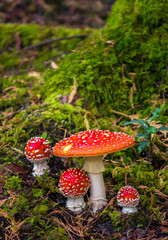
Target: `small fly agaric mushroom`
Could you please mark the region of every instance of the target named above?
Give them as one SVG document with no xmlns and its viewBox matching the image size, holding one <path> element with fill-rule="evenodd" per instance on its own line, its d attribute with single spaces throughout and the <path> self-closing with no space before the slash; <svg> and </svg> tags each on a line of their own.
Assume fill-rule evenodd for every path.
<svg viewBox="0 0 168 240">
<path fill-rule="evenodd" d="M 56 144 L 53 149 L 53 154 L 58 156 L 65 157 L 85 157 L 85 161 L 83 169 L 88 172 L 91 183 L 90 193 L 91 203 L 93 207 L 93 211 L 95 212 L 103 207 L 107 203 L 105 190 L 104 181 L 102 173 L 105 169 L 103 162 L 103 157 L 102 155 L 125 149 L 134 145 L 134 139 L 130 136 L 123 133 L 113 132 L 108 131 L 110 130 L 88 130 L 86 131 L 77 133 L 73 135 L 68 138 L 64 139 Z"/>
<path fill-rule="evenodd" d="M 36 137 L 32 138 L 27 142 L 25 150 L 25 154 L 27 158 L 30 162 L 34 163 L 33 174 L 34 176 L 38 176 L 43 175 L 48 167 L 48 160 L 50 159 L 51 153 L 51 147 L 48 141 L 45 139 L 41 137 Z"/>
<path fill-rule="evenodd" d="M 139 203 L 140 198 L 138 193 L 136 189 L 134 187 L 130 186 L 126 186 L 122 187 L 118 192 L 117 195 L 117 201 L 119 206 L 123 207 L 122 212 L 124 213 L 128 213 L 126 214 L 137 212 L 137 208 L 136 207 Z"/>
<path fill-rule="evenodd" d="M 61 175 L 59 183 L 59 188 L 62 194 L 66 197 L 67 197 L 67 201 L 66 204 L 67 208 L 77 214 L 79 214 L 85 206 L 85 204 L 83 196 L 85 195 L 87 191 L 90 186 L 90 180 L 88 176 L 84 171 L 77 168 L 71 168 L 67 170 Z"/>
</svg>

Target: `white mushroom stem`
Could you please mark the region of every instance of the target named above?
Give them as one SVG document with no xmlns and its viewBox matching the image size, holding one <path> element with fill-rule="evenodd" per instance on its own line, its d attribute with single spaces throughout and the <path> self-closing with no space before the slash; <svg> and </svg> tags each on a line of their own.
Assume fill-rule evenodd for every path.
<svg viewBox="0 0 168 240">
<path fill-rule="evenodd" d="M 48 170 L 48 164 L 47 160 L 44 160 L 40 162 L 34 162 L 33 172 L 33 176 L 40 176 L 44 174 L 46 170 L 47 168 Z"/>
<path fill-rule="evenodd" d="M 104 181 L 102 172 L 105 170 L 105 169 L 102 156 L 95 156 L 91 157 L 87 157 L 85 158 L 85 162 L 83 168 L 86 172 L 87 171 L 90 178 L 91 183 L 90 190 L 90 198 L 94 213 L 98 210 L 100 209 L 107 204 Z"/>
<path fill-rule="evenodd" d="M 104 181 L 102 173 L 98 173 L 96 174 L 92 173 L 88 173 L 91 183 L 90 190 L 90 198 L 94 213 L 98 210 L 100 209 L 107 204 L 107 200 L 106 197 Z"/>
<path fill-rule="evenodd" d="M 122 212 L 126 214 L 134 213 L 137 212 L 137 208 L 135 207 L 123 207 Z"/>
<path fill-rule="evenodd" d="M 79 196 L 81 197 L 67 197 L 66 206 L 67 208 L 77 214 L 81 213 L 83 208 L 85 207 L 85 204 L 83 196 Z"/>
</svg>

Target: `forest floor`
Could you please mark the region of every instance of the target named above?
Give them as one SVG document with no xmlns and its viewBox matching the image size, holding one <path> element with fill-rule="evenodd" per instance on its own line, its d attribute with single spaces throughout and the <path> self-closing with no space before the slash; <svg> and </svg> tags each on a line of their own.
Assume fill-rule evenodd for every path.
<svg viewBox="0 0 168 240">
<path fill-rule="evenodd" d="M 103 239 L 136 240 L 168 240 L 168 196 L 159 191 L 157 192 L 144 185 L 139 185 L 139 190 L 145 195 L 141 200 L 141 204 L 138 208 L 138 212 L 130 216 L 121 213 L 121 208 L 117 205 L 116 198 L 117 190 L 112 186 L 116 183 L 109 176 L 105 174 L 107 199 L 108 203 L 106 207 L 94 214 L 89 205 L 81 214 L 76 215 L 65 208 L 65 199 L 56 187 L 59 180 L 60 173 L 71 167 L 76 167 L 76 162 L 70 161 L 57 157 L 52 156 L 49 163 L 50 172 L 43 178 L 36 179 L 32 174 L 32 165 L 29 163 L 24 154 L 17 149 L 13 148 L 13 156 L 18 155 L 17 161 L 21 162 L 20 166 L 14 163 L 7 163 L 4 168 L 4 162 L 0 163 L 1 170 L 0 189 L 0 239 L 5 240 L 64 239 L 76 240 L 80 239 L 89 240 Z M 36 1 L 8 0 L 2 0 L 0 4 L 0 18 L 1 23 L 34 23 L 42 25 L 55 26 L 63 26 L 69 28 L 100 28 L 105 25 L 106 19 L 111 10 L 111 4 L 115 1 L 87 0 L 81 0 L 77 1 L 73 0 L 56 1 L 58 3 L 54 4 L 55 1 L 49 1 L 40 0 Z M 127 166 L 122 162 L 119 164 L 113 161 L 115 172 L 122 164 L 122 168 L 125 173 L 125 183 L 127 183 L 127 175 L 131 168 L 137 167 L 136 164 L 132 167 L 130 161 Z M 154 164 L 153 172 L 157 171 L 156 176 L 160 182 L 167 177 L 165 173 L 162 179 L 162 173 L 157 165 Z M 141 164 L 146 174 L 151 167 Z M 66 129 L 61 129 L 59 138 L 63 138 L 65 133 Z M 13 113 L 6 112 L 7 120 L 13 117 Z M 151 157 L 145 156 L 145 161 L 151 163 Z M 7 93 L 2 89 L 0 93 L 3 96 Z M 89 193 L 85 197 L 86 202 L 89 197 Z M 0 145 L 0 150 L 6 146 Z M 46 128 L 38 131 L 45 132 Z M 104 163 L 109 164 L 107 158 Z M 46 132 L 50 134 L 49 127 Z M 147 210 L 146 206 L 147 202 L 149 207 Z M 41 100 L 35 99 L 36 103 Z M 164 166 L 163 170 L 168 167 Z"/>
</svg>

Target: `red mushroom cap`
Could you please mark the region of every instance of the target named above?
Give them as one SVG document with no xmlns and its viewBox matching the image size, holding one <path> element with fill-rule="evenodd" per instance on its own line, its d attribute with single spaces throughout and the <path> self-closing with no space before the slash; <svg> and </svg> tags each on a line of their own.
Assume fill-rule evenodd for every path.
<svg viewBox="0 0 168 240">
<path fill-rule="evenodd" d="M 51 154 L 51 147 L 48 141 L 45 139 L 41 137 L 35 137 L 33 138 L 32 138 L 28 141 L 25 149 L 25 153 L 28 160 L 32 162 L 36 162 L 46 160 L 50 158 Z"/>
<path fill-rule="evenodd" d="M 56 144 L 53 149 L 53 154 L 59 156 L 65 157 L 82 156 L 96 156 L 111 153 L 113 152 L 122 150 L 132 146 L 135 144 L 133 137 L 130 136 L 126 134 L 118 132 L 111 132 L 108 130 L 88 130 L 86 131 L 77 133 L 73 135 L 68 138 L 64 139 Z"/>
<path fill-rule="evenodd" d="M 123 187 L 118 191 L 117 196 L 117 201 L 119 206 L 126 207 L 126 206 L 129 207 L 136 207 L 139 203 L 140 198 L 138 192 L 134 187 L 130 186 L 125 186 Z"/>
<path fill-rule="evenodd" d="M 90 186 L 90 180 L 88 176 L 84 171 L 77 168 L 72 168 L 67 170 L 61 175 L 59 183 L 59 188 L 63 195 L 67 197 L 77 197 L 85 195 L 85 194 Z"/>
</svg>

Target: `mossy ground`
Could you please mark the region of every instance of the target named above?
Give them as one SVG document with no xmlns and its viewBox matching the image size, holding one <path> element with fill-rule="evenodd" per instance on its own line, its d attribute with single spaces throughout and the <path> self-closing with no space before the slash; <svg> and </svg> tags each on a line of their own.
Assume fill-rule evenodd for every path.
<svg viewBox="0 0 168 240">
<path fill-rule="evenodd" d="M 82 159 L 67 160 L 52 156 L 49 163 L 50 172 L 36 179 L 32 175 L 32 166 L 26 159 L 24 152 L 25 144 L 31 137 L 44 135 L 53 147 L 56 142 L 76 132 L 88 129 L 106 129 L 125 132 L 135 137 L 139 131 L 139 124 L 133 124 L 129 127 L 121 125 L 127 120 L 138 119 L 149 120 L 155 108 L 164 108 L 150 123 L 157 128 L 167 124 L 167 88 L 168 84 L 167 69 L 167 35 L 168 21 L 166 15 L 167 2 L 156 0 L 152 2 L 148 1 L 122 1 L 118 0 L 115 5 L 105 27 L 98 30 L 84 29 L 86 30 L 57 28 L 33 25 L 11 24 L 1 25 L 0 47 L 1 53 L 0 60 L 1 64 L 0 91 L 0 152 L 1 174 L 0 186 L 1 191 L 0 200 L 0 238 L 5 239 L 121 239 L 147 239 L 153 236 L 157 239 L 167 239 L 168 223 L 168 204 L 167 131 L 161 131 L 149 136 L 150 152 L 148 147 L 140 153 L 137 152 L 138 140 L 134 148 L 107 155 L 105 161 L 106 170 L 104 174 L 105 179 L 108 204 L 102 211 L 94 215 L 89 205 L 80 216 L 76 216 L 65 208 L 65 198 L 59 193 L 58 183 L 61 172 L 70 167 L 82 167 Z M 138 212 L 130 216 L 123 215 L 116 202 L 116 194 L 120 187 L 127 184 L 132 185 L 138 189 L 141 199 Z M 88 34 L 88 39 L 78 38 L 55 42 L 30 49 L 34 45 L 55 38 L 75 35 Z M 85 199 L 89 199 L 89 192 Z"/>
</svg>

